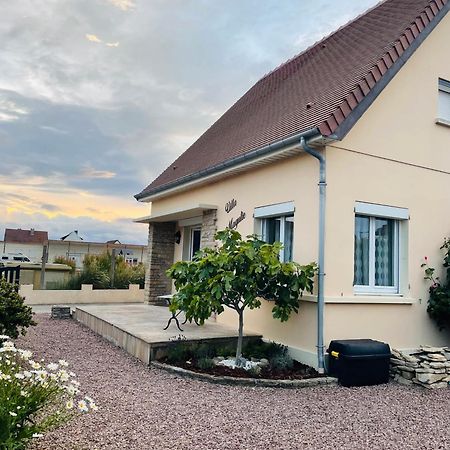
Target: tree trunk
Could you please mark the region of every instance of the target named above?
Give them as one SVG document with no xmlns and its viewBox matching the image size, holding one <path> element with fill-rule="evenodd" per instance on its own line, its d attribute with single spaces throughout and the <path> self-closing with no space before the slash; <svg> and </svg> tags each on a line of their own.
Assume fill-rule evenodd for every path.
<svg viewBox="0 0 450 450">
<path fill-rule="evenodd" d="M 240 311 L 237 311 L 239 316 L 239 320 L 238 337 L 236 355 L 236 363 L 238 366 L 242 356 L 243 331 L 243 310 L 238 310 Z"/>
</svg>

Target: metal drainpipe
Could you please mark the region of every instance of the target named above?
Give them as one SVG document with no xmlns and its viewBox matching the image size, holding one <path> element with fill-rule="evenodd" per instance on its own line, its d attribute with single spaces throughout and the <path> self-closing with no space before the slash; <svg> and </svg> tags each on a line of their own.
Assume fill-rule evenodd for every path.
<svg viewBox="0 0 450 450">
<path fill-rule="evenodd" d="M 324 276 L 325 234 L 325 215 L 326 193 L 326 162 L 325 158 L 322 154 L 310 147 L 308 145 L 304 137 L 301 137 L 300 143 L 305 152 L 318 159 L 320 166 L 319 193 L 319 256 L 318 267 L 319 265 L 318 282 L 317 321 L 317 341 L 318 369 L 319 373 L 324 373 L 324 340 L 323 333 L 324 303 Z"/>
</svg>

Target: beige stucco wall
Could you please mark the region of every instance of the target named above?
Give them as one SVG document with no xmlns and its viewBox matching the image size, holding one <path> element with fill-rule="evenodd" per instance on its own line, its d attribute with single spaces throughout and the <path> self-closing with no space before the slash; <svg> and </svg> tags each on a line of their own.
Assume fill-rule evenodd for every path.
<svg viewBox="0 0 450 450">
<path fill-rule="evenodd" d="M 439 332 L 426 313 L 428 283 L 423 279 L 423 270 L 419 267 L 427 255 L 433 266 L 442 267 L 442 253 L 439 249 L 445 236 L 450 236 L 450 128 L 436 124 L 438 97 L 438 77 L 450 79 L 450 58 L 443 57 L 443 51 L 450 39 L 450 16 L 447 16 L 429 36 L 343 140 L 329 146 L 327 150 L 328 176 L 327 296 L 352 298 L 353 258 L 353 211 L 355 200 L 409 208 L 410 218 L 403 231 L 408 233 L 405 267 L 402 290 L 403 297 L 411 299 L 412 305 L 343 305 L 333 304 L 327 305 L 326 320 L 326 340 L 336 336 L 356 337 L 370 330 L 371 337 L 385 340 L 399 347 L 410 348 L 420 343 L 450 344 L 450 334 Z"/>
<path fill-rule="evenodd" d="M 93 285 L 82 285 L 81 290 L 34 290 L 32 285 L 21 285 L 19 294 L 25 298 L 25 303 L 29 305 L 41 305 L 82 304 L 101 304 L 124 303 L 143 303 L 144 299 L 144 290 L 139 288 L 139 285 L 130 285 L 128 289 L 93 289 Z"/>
<path fill-rule="evenodd" d="M 438 77 L 450 79 L 450 58 L 444 58 L 443 53 L 450 39 L 450 16 L 447 16 L 426 40 L 344 139 L 326 148 L 328 185 L 326 234 L 325 343 L 333 339 L 369 337 L 389 342 L 394 347 L 409 348 L 422 344 L 450 344 L 450 335 L 439 332 L 426 313 L 427 287 L 420 264 L 426 254 L 436 267 L 443 261 L 439 249 L 444 237 L 450 235 L 450 129 L 434 123 L 437 111 Z M 317 259 L 318 182 L 318 162 L 307 154 L 300 155 L 196 189 L 156 201 L 152 205 L 152 214 L 186 208 L 202 203 L 218 206 L 218 229 L 223 228 L 243 210 L 247 217 L 237 228 L 243 235 L 253 233 L 255 225 L 252 216 L 255 207 L 287 201 L 295 201 L 294 260 L 304 264 Z M 411 218 L 403 227 L 406 246 L 403 264 L 402 296 L 355 296 L 353 291 L 354 208 L 356 200 L 408 208 Z M 283 325 L 271 318 L 270 304 L 264 302 L 261 310 L 246 312 L 245 323 L 248 329 L 263 333 L 266 338 L 280 341 L 299 351 L 306 360 L 313 363 L 316 341 L 316 316 L 314 298 L 307 298 L 298 314 Z M 219 321 L 235 325 L 236 319 L 231 311 L 218 316 Z M 238 204 L 228 215 L 224 209 L 225 203 L 234 198 Z M 182 244 L 176 246 L 175 258 L 180 260 Z"/>
</svg>

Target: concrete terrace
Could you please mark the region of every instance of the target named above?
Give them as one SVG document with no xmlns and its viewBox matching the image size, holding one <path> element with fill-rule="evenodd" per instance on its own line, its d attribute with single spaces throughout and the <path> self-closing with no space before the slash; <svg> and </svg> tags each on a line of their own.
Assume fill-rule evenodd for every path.
<svg viewBox="0 0 450 450">
<path fill-rule="evenodd" d="M 217 323 L 213 320 L 208 320 L 203 326 L 187 323 L 181 326 L 184 331 L 179 331 L 173 319 L 168 329 L 164 330 L 171 315 L 167 307 L 142 304 L 110 304 L 108 305 L 78 305 L 75 310 L 75 319 L 117 346 L 122 348 L 135 357 L 146 363 L 163 355 L 167 346 L 180 335 L 190 341 L 227 341 L 237 338 L 237 329 Z M 250 338 L 260 336 L 253 333 L 245 333 L 245 338 Z M 180 325 L 184 320 L 184 315 L 179 315 Z"/>
</svg>

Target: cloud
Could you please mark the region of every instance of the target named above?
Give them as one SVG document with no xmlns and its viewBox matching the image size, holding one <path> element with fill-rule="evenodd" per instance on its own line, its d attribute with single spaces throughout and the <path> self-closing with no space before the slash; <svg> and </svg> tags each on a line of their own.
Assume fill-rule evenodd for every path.
<svg viewBox="0 0 450 450">
<path fill-rule="evenodd" d="M 104 179 L 108 179 L 116 177 L 116 173 L 114 172 L 103 170 L 96 170 L 90 166 L 86 166 L 81 170 L 81 175 L 82 177 L 91 178 Z"/>
<path fill-rule="evenodd" d="M 29 114 L 29 112 L 26 108 L 18 106 L 17 104 L 12 101 L 5 99 L 0 99 L 0 122 L 9 122 L 17 120 L 24 116 Z"/>
<path fill-rule="evenodd" d="M 118 8 L 124 11 L 126 11 L 135 7 L 135 3 L 131 0 L 107 0 L 111 3 Z"/>
<path fill-rule="evenodd" d="M 111 47 L 118 47 L 120 43 L 118 42 L 108 42 L 107 41 L 106 46 Z"/>
<path fill-rule="evenodd" d="M 93 34 L 86 34 L 85 36 L 88 41 L 99 43 L 104 42 L 95 35 Z"/>
</svg>

